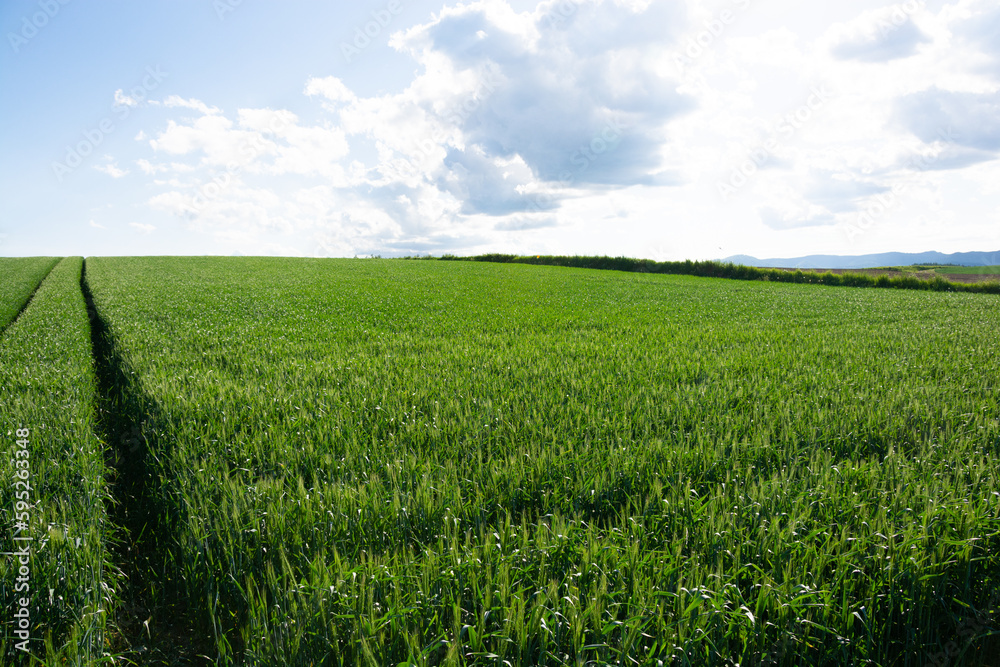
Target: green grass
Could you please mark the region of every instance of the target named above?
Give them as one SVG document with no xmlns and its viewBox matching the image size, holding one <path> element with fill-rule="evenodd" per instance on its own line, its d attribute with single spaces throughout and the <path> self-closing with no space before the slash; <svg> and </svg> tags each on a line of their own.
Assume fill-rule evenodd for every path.
<svg viewBox="0 0 1000 667">
<path fill-rule="evenodd" d="M 910 274 L 925 271 L 932 271 L 938 274 L 944 275 L 953 274 L 970 274 L 993 275 L 1000 274 L 1000 266 L 963 266 L 932 264 L 926 265 L 897 266 L 893 267 L 876 267 L 872 270 L 883 270 Z"/>
<path fill-rule="evenodd" d="M 107 540 L 110 532 L 104 504 L 107 493 L 102 445 L 95 436 L 95 384 L 88 317 L 80 287 L 82 258 L 63 259 L 46 278 L 25 311 L 0 337 L 0 434 L 4 439 L 0 468 L 0 541 L 3 552 L 11 552 L 17 515 L 25 509 L 14 504 L 18 500 L 29 503 L 28 535 L 33 538 L 28 591 L 15 594 L 14 585 L 20 564 L 8 556 L 0 557 L 0 607 L 5 615 L 0 629 L 0 663 L 7 665 L 29 664 L 26 656 L 14 650 L 11 620 L 15 610 L 15 599 L 30 595 L 32 664 L 96 664 L 104 661 L 106 625 L 116 582 L 108 562 Z M 24 473 L 31 486 L 29 499 L 14 497 L 26 489 L 15 486 L 15 473 Z M 23 449 L 17 446 L 18 429 L 30 430 L 29 444 Z"/>
<path fill-rule="evenodd" d="M 0 333 L 18 316 L 38 286 L 59 260 L 55 258 L 41 257 L 31 258 L 0 258 Z"/>
<path fill-rule="evenodd" d="M 946 274 L 971 274 L 994 275 L 1000 275 L 1000 266 L 980 266 L 978 267 L 940 267 L 935 270 L 939 273 Z"/>
<path fill-rule="evenodd" d="M 121 501 L 149 524 L 129 537 L 147 553 L 143 595 L 153 612 L 146 635 L 131 638 L 143 665 L 206 653 L 219 664 L 516 665 L 636 664 L 645 665 L 904 665 L 939 657 L 950 665 L 985 665 L 1000 649 L 988 633 L 1000 614 L 1000 397 L 997 387 L 999 309 L 995 296 L 888 290 L 833 290 L 816 286 L 484 263 L 220 258 L 88 259 L 87 281 L 107 332 L 103 364 L 119 378 L 117 405 L 131 414 L 146 446 L 134 467 L 144 481 Z"/>
</svg>

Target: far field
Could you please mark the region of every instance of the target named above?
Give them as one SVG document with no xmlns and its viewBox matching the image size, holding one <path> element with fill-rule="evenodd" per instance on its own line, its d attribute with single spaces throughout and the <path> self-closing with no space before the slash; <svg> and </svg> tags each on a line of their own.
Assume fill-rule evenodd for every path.
<svg viewBox="0 0 1000 667">
<path fill-rule="evenodd" d="M 1000 275 L 1000 266 L 966 267 L 947 266 L 937 267 L 936 272 L 944 274 L 962 274 L 985 275 Z"/>
<path fill-rule="evenodd" d="M 1000 266 L 963 267 L 959 266 L 937 265 L 916 265 L 899 267 L 883 267 L 868 269 L 801 269 L 807 272 L 823 273 L 828 271 L 837 274 L 856 273 L 873 276 L 908 276 L 928 280 L 932 280 L 939 277 L 952 282 L 967 283 L 992 282 L 1000 281 Z"/>
<path fill-rule="evenodd" d="M 117 607 L 115 649 L 141 664 L 178 664 L 204 654 L 217 664 L 737 665 L 995 665 L 1000 585 L 1000 307 L 994 295 L 847 288 L 473 262 L 219 258 L 97 258 L 86 262 L 86 285 L 100 319 L 97 363 L 105 404 L 115 410 L 109 442 L 122 442 L 114 500 L 120 504 L 130 585 Z"/>
</svg>

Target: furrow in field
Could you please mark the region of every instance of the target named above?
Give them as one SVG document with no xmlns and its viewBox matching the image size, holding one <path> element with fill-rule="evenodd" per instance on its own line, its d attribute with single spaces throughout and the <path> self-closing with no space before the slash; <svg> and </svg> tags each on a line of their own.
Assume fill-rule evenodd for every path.
<svg viewBox="0 0 1000 667">
<path fill-rule="evenodd" d="M 162 547 L 171 531 L 167 515 L 161 512 L 154 496 L 152 481 L 154 473 L 149 462 L 148 434 L 158 414 L 155 401 L 140 390 L 134 372 L 122 357 L 114 336 L 94 302 L 85 265 L 81 285 L 91 323 L 91 346 L 97 381 L 97 432 L 106 444 L 105 459 L 110 493 L 109 520 L 116 530 L 111 555 L 123 575 L 123 584 L 119 593 L 120 602 L 116 616 L 116 651 L 127 658 L 140 660 L 148 664 L 194 664 L 198 655 L 206 653 L 206 644 L 185 622 L 185 607 L 170 596 L 154 596 L 154 589 L 171 589 L 160 575 L 168 570 L 166 560 L 170 552 Z M 150 632 L 150 626 L 158 631 L 155 642 Z"/>
</svg>

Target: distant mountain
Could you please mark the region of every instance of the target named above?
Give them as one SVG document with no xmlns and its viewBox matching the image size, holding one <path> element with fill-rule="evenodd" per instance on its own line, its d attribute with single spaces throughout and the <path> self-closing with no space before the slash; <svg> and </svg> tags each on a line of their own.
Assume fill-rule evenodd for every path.
<svg viewBox="0 0 1000 667">
<path fill-rule="evenodd" d="M 950 264 L 962 266 L 979 266 L 1000 265 L 1000 251 L 992 252 L 970 252 L 947 254 L 933 252 L 905 253 L 895 252 L 852 256 L 830 255 L 813 255 L 795 258 L 773 259 L 759 259 L 746 255 L 736 255 L 720 260 L 749 266 L 764 267 L 812 269 L 858 269 L 891 266 L 906 266 L 916 264 Z"/>
</svg>

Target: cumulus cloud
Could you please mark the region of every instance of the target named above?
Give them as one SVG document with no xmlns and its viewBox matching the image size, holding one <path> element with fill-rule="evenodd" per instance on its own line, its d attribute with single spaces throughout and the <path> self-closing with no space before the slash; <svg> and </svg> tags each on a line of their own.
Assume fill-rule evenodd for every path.
<svg viewBox="0 0 1000 667">
<path fill-rule="evenodd" d="M 995 160 L 998 155 L 994 152 L 952 146 L 948 146 L 935 155 L 930 159 L 923 157 L 922 161 L 915 160 L 914 164 L 921 168 L 932 170 L 943 170 L 960 169 L 980 163 Z"/>
<path fill-rule="evenodd" d="M 664 217 L 693 229 L 718 206 L 730 206 L 746 229 L 794 233 L 854 219 L 870 202 L 894 193 L 900 207 L 907 205 L 893 187 L 917 170 L 944 172 L 995 159 L 1000 152 L 1000 95 L 983 69 L 999 51 L 990 18 L 1000 13 L 986 0 L 960 0 L 935 13 L 916 1 L 843 16 L 854 17 L 807 38 L 792 29 L 810 11 L 800 6 L 754 7 L 755 14 L 734 12 L 718 32 L 708 28 L 722 14 L 675 0 L 546 0 L 531 11 L 515 11 L 506 0 L 473 0 L 452 6 L 392 36 L 389 44 L 415 62 L 415 72 L 401 89 L 366 95 L 333 75 L 303 80 L 301 107 L 220 109 L 202 100 L 171 96 L 162 102 L 168 120 L 138 136 L 152 153 L 131 162 L 158 188 L 149 205 L 223 239 L 282 233 L 310 239 L 309 255 L 398 254 L 485 250 L 561 236 L 563 229 L 622 230 L 641 214 L 661 239 Z M 696 60 L 678 71 L 673 54 L 703 34 L 712 36 Z M 744 174 L 732 201 L 716 197 L 716 182 L 731 182 L 735 169 Z M 607 216 L 624 209 L 627 217 Z"/>
<path fill-rule="evenodd" d="M 661 165 L 666 123 L 695 106 L 657 67 L 675 27 L 684 19 L 677 3 L 625 2 L 618 0 L 543 1 L 533 12 L 517 13 L 503 0 L 481 0 L 444 9 L 429 21 L 393 35 L 392 46 L 412 57 L 423 69 L 402 92 L 360 98 L 337 77 L 314 77 L 305 82 L 304 95 L 321 102 L 328 120 L 307 127 L 289 110 L 238 109 L 235 117 L 201 101 L 169 96 L 163 106 L 196 111 L 194 118 L 172 119 L 148 141 L 153 151 L 174 161 L 141 160 L 136 163 L 148 176 L 197 168 L 202 180 L 152 197 L 153 207 L 182 216 L 192 224 L 222 227 L 235 214 L 262 228 L 282 219 L 339 230 L 334 244 L 327 234 L 324 247 L 362 247 L 361 239 L 376 234 L 391 247 L 428 248 L 477 237 L 483 230 L 522 231 L 553 226 L 560 203 L 584 189 L 677 182 L 676 175 Z M 269 202 L 248 179 L 253 176 L 310 177 L 330 190 L 318 199 L 315 190 L 304 186 L 292 197 Z M 455 224 L 465 225 L 468 233 L 454 234 Z M 361 236 L 345 231 L 360 224 Z"/>
<path fill-rule="evenodd" d="M 520 156 L 509 159 L 490 157 L 480 145 L 476 144 L 464 151 L 453 148 L 449 150 L 442 164 L 444 169 L 439 172 L 437 182 L 439 188 L 452 194 L 462 205 L 462 213 L 469 215 L 484 212 L 493 215 L 502 215 L 523 211 L 526 207 L 526 202 L 539 210 L 549 210 L 555 205 L 536 196 L 534 203 L 519 189 L 532 182 L 532 171 Z"/>
<path fill-rule="evenodd" d="M 857 210 L 862 201 L 869 197 L 887 191 L 889 187 L 872 182 L 857 180 L 845 174 L 835 174 L 827 172 L 819 172 L 813 176 L 810 183 L 803 190 L 805 195 L 812 203 L 816 204 L 833 213 L 847 212 Z"/>
<path fill-rule="evenodd" d="M 234 126 L 233 121 L 221 115 L 208 114 L 200 117 L 189 124 L 169 120 L 165 130 L 149 142 L 152 148 L 175 156 L 199 154 L 204 165 L 223 166 L 231 162 L 244 163 L 252 161 L 261 154 L 275 154 L 274 142 L 262 137 L 260 133 L 242 130 Z"/>
<path fill-rule="evenodd" d="M 495 66 L 499 83 L 486 100 L 463 116 L 459 124 L 466 144 L 478 147 L 486 157 L 520 158 L 541 181 L 587 184 L 620 184 L 648 180 L 659 171 L 664 122 L 693 108 L 692 100 L 677 93 L 675 83 L 650 67 L 669 38 L 671 26 L 680 22 L 675 3 L 655 3 L 632 7 L 610 2 L 582 2 L 560 22 L 550 18 L 558 10 L 559 2 L 542 3 L 533 14 L 514 15 L 504 3 L 483 1 L 446 10 L 435 22 L 410 30 L 399 42 L 418 59 L 429 63 L 433 57 L 445 57 L 454 70 L 465 73 Z"/>
<path fill-rule="evenodd" d="M 983 94 L 942 90 L 935 87 L 906 96 L 897 101 L 895 110 L 898 121 L 909 131 L 926 143 L 943 142 L 950 145 L 993 154 L 1000 153 L 1000 91 Z"/>
<path fill-rule="evenodd" d="M 156 228 L 154 225 L 134 222 L 130 222 L 129 225 L 132 227 L 145 234 L 149 234 L 153 232 Z"/>
<path fill-rule="evenodd" d="M 415 185 L 414 175 L 461 200 L 463 214 L 506 215 L 517 212 L 548 210 L 555 202 L 540 204 L 533 192 L 548 185 L 564 188 L 592 185 L 620 185 L 663 181 L 660 152 L 664 141 L 663 124 L 692 107 L 692 101 L 675 92 L 676 84 L 651 67 L 676 18 L 673 3 L 631 4 L 594 1 L 571 3 L 570 13 L 555 2 L 541 3 L 534 13 L 516 13 L 504 2 L 489 0 L 447 8 L 432 22 L 414 27 L 393 39 L 394 45 L 425 66 L 425 71 L 401 94 L 359 100 L 338 79 L 310 79 L 305 92 L 326 98 L 348 132 L 374 137 L 383 155 L 376 169 L 381 176 Z"/>
<path fill-rule="evenodd" d="M 952 32 L 956 41 L 971 48 L 972 52 L 985 56 L 985 64 L 974 64 L 973 68 L 993 75 L 995 79 L 1000 79 L 1000 6 L 991 0 L 975 0 L 965 4 L 965 14 L 952 25 Z"/>
<path fill-rule="evenodd" d="M 959 170 L 1000 157 L 1000 51 L 1000 10 L 995 3 L 983 0 L 963 0 L 942 10 L 939 19 L 953 45 L 952 50 L 961 60 L 955 60 L 944 77 L 937 77 L 920 89 L 900 95 L 891 101 L 888 128 L 904 131 L 922 143 L 901 152 L 894 168 L 905 170 L 932 171 Z M 996 75 L 992 82 L 981 74 Z"/>
<path fill-rule="evenodd" d="M 346 176 L 338 161 L 349 153 L 344 131 L 334 126 L 303 127 L 295 114 L 284 110 L 260 109 L 239 109 L 236 122 L 213 109 L 192 120 L 181 122 L 169 120 L 167 127 L 148 143 L 154 150 L 176 156 L 197 156 L 202 166 L 271 174 L 320 174 L 344 185 Z M 153 164 L 146 159 L 139 164 L 146 173 L 183 170 L 178 163 L 171 165 Z"/>
</svg>

